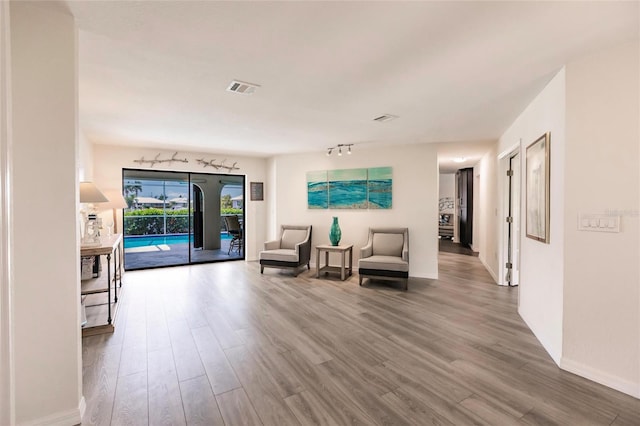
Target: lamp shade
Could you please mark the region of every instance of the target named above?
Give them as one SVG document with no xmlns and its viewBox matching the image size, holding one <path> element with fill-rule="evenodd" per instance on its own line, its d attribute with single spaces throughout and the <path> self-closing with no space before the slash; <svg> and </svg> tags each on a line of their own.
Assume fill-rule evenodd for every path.
<svg viewBox="0 0 640 426">
<path fill-rule="evenodd" d="M 101 191 L 91 182 L 80 182 L 80 203 L 101 203 L 109 201 Z"/>
<path fill-rule="evenodd" d="M 124 209 L 128 207 L 128 205 L 122 194 L 122 191 L 118 189 L 108 189 L 104 191 L 108 201 L 100 206 L 100 208 L 109 209 Z"/>
</svg>

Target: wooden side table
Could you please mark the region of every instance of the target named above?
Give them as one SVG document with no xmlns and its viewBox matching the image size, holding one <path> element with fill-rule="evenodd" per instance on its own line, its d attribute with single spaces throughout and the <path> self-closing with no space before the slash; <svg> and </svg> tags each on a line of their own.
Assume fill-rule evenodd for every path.
<svg viewBox="0 0 640 426">
<path fill-rule="evenodd" d="M 106 258 L 106 278 L 103 274 L 88 280 L 81 281 L 81 299 L 88 296 L 101 293 L 107 293 L 106 303 L 102 303 L 89 305 L 82 305 L 86 308 L 105 305 L 107 306 L 106 324 L 102 323 L 94 324 L 91 320 L 82 330 L 83 337 L 95 334 L 114 331 L 112 312 L 112 304 L 116 309 L 118 305 L 118 287 L 122 287 L 122 265 L 121 258 L 123 239 L 123 234 L 117 234 L 110 236 L 101 236 L 99 245 L 81 247 L 80 254 L 83 257 L 94 256 L 98 257 L 104 255 Z M 111 296 L 113 290 L 114 297 Z"/>
<path fill-rule="evenodd" d="M 341 280 L 346 280 L 346 255 L 349 254 L 348 267 L 348 275 L 352 276 L 353 254 L 353 244 L 349 245 L 340 245 L 336 246 L 328 245 L 322 245 L 316 246 L 316 278 L 319 278 L 321 272 L 340 272 Z M 341 262 L 340 266 L 329 266 L 329 252 L 336 252 L 341 254 Z M 321 268 L 320 263 L 321 252 L 325 252 L 325 264 Z"/>
</svg>

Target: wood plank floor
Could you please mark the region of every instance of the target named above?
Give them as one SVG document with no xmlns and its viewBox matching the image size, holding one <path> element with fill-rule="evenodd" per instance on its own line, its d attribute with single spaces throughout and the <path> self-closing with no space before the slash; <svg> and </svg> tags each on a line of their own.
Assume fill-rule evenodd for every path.
<svg viewBox="0 0 640 426">
<path fill-rule="evenodd" d="M 88 406 L 82 424 L 121 425 L 398 425 L 457 425 L 476 424 L 499 425 L 640 425 L 640 401 L 558 369 L 517 314 L 517 288 L 497 287 L 476 257 L 440 253 L 440 280 L 410 280 L 408 293 L 400 290 L 391 283 L 367 283 L 359 288 L 357 274 L 343 282 L 335 278 L 315 279 L 311 270 L 293 278 L 289 272 L 269 269 L 261 276 L 257 262 L 231 262 L 132 272 L 125 274 L 121 316 L 114 334 L 83 338 L 84 395 Z"/>
</svg>

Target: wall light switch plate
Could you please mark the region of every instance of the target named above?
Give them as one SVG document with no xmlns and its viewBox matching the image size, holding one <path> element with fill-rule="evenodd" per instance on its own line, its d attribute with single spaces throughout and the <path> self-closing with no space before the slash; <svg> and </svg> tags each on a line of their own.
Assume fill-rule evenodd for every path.
<svg viewBox="0 0 640 426">
<path fill-rule="evenodd" d="M 585 231 L 599 232 L 620 233 L 620 216 L 615 215 L 580 213 L 578 216 L 578 230 Z"/>
</svg>

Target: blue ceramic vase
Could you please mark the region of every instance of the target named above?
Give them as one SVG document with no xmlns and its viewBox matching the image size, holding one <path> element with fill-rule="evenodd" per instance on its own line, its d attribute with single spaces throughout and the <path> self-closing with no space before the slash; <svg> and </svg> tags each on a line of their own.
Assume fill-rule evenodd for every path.
<svg viewBox="0 0 640 426">
<path fill-rule="evenodd" d="M 330 241 L 333 246 L 337 246 L 339 244 L 341 237 L 341 231 L 340 227 L 338 223 L 338 217 L 333 217 L 333 222 L 331 226 L 329 235 Z"/>
</svg>

